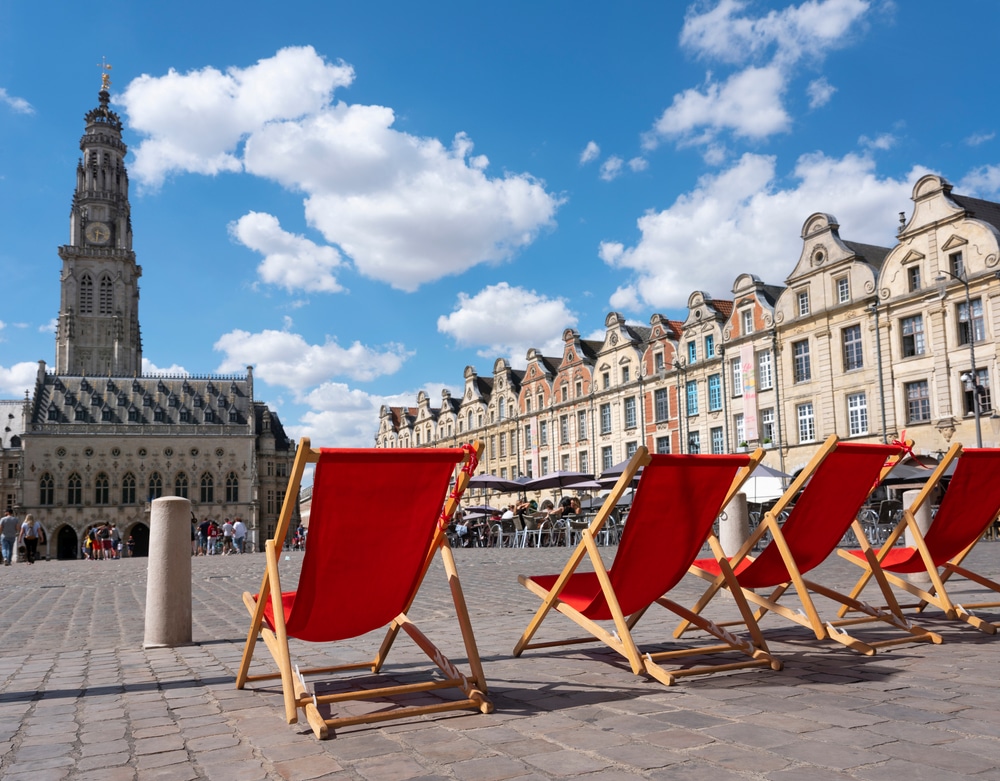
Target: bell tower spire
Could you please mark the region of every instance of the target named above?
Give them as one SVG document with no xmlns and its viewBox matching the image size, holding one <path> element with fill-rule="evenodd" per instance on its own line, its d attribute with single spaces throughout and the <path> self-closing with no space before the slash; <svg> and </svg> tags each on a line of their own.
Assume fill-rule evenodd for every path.
<svg viewBox="0 0 1000 781">
<path fill-rule="evenodd" d="M 62 262 L 60 306 L 56 338 L 56 374 L 102 376 L 133 376 L 141 374 L 141 337 L 138 316 L 138 280 L 142 273 L 133 253 L 127 171 L 124 164 L 127 148 L 121 139 L 122 120 L 110 107 L 110 65 L 103 63 L 99 104 L 85 115 L 85 131 L 80 141 L 81 157 L 76 170 L 76 187 L 71 205 L 69 243 L 57 249 Z"/>
</svg>

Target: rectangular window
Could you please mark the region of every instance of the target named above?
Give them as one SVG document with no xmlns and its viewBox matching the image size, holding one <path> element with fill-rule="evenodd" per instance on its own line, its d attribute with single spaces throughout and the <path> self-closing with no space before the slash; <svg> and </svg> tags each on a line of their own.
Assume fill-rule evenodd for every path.
<svg viewBox="0 0 1000 781">
<path fill-rule="evenodd" d="M 962 252 L 951 253 L 949 257 L 949 265 L 951 273 L 954 276 L 964 280 L 965 276 L 964 262 Z"/>
<path fill-rule="evenodd" d="M 656 353 L 654 356 L 654 371 L 659 372 L 665 371 L 664 357 L 663 353 Z"/>
<path fill-rule="evenodd" d="M 849 431 L 850 436 L 856 436 L 863 435 L 868 433 L 868 416 L 866 395 L 863 393 L 856 393 L 847 395 L 847 404 Z"/>
<path fill-rule="evenodd" d="M 530 478 L 534 476 L 533 473 L 533 464 L 531 459 L 527 459 L 525 463 L 526 473 L 526 477 Z"/>
<path fill-rule="evenodd" d="M 655 439 L 655 452 L 658 454 L 670 454 L 671 450 L 670 436 L 662 436 Z"/>
<path fill-rule="evenodd" d="M 925 346 L 922 316 L 918 315 L 911 317 L 901 319 L 902 352 L 904 357 L 911 357 L 924 354 L 925 350 Z"/>
<path fill-rule="evenodd" d="M 688 434 L 688 454 L 700 454 L 700 432 L 696 431 L 690 431 Z"/>
<path fill-rule="evenodd" d="M 745 431 L 745 419 L 742 413 L 734 416 L 734 421 L 735 439 L 738 446 L 745 446 L 746 442 Z"/>
<path fill-rule="evenodd" d="M 587 440 L 587 428 L 586 411 L 577 411 L 577 440 Z"/>
<path fill-rule="evenodd" d="M 624 399 L 624 424 L 626 429 L 635 428 L 637 424 L 636 409 L 636 397 L 631 397 Z"/>
<path fill-rule="evenodd" d="M 978 395 L 980 413 L 992 411 L 989 375 L 988 369 L 983 368 L 976 371 L 975 387 L 971 382 L 962 381 L 964 391 L 965 413 L 970 416 L 975 413 L 974 401 L 977 393 Z M 969 372 L 963 372 L 961 377 L 967 377 Z"/>
<path fill-rule="evenodd" d="M 765 443 L 769 442 L 773 443 L 775 439 L 775 412 L 774 408 L 767 408 L 760 411 L 760 417 L 759 415 L 761 441 Z"/>
<path fill-rule="evenodd" d="M 499 454 L 501 458 L 506 457 L 507 453 L 507 447 L 506 449 L 507 440 L 506 436 L 502 433 L 499 437 Z"/>
<path fill-rule="evenodd" d="M 565 472 L 569 472 L 571 467 L 570 466 L 570 454 L 562 454 L 561 457 L 561 464 L 560 469 Z"/>
<path fill-rule="evenodd" d="M 602 372 L 602 381 L 603 389 L 608 390 L 610 387 L 610 372 Z"/>
<path fill-rule="evenodd" d="M 516 454 L 518 449 L 517 446 L 517 433 L 516 429 L 510 432 L 510 451 L 512 454 Z"/>
<path fill-rule="evenodd" d="M 496 458 L 496 435 L 490 435 L 489 458 L 492 460 Z M 420 445 L 419 438 L 419 433 L 418 435 L 417 444 Z"/>
<path fill-rule="evenodd" d="M 623 366 L 621 370 L 622 384 L 627 384 L 630 380 L 630 366 Z"/>
<path fill-rule="evenodd" d="M 842 277 L 836 280 L 837 299 L 840 304 L 848 303 L 850 300 L 850 292 L 849 277 Z"/>
<path fill-rule="evenodd" d="M 601 448 L 602 464 L 602 471 L 609 469 L 614 465 L 613 456 L 613 448 L 610 446 L 606 446 Z"/>
<path fill-rule="evenodd" d="M 742 367 L 740 358 L 733 358 L 730 362 L 730 366 L 732 381 L 732 393 L 733 397 L 741 397 L 744 391 Z"/>
<path fill-rule="evenodd" d="M 809 294 L 807 290 L 803 290 L 798 292 L 796 297 L 798 313 L 799 316 L 806 316 L 810 314 Z"/>
<path fill-rule="evenodd" d="M 582 384 L 581 380 L 575 383 L 575 394 L 577 398 L 581 397 L 583 395 Z"/>
<path fill-rule="evenodd" d="M 506 467 L 502 467 L 500 471 L 500 475 L 501 479 L 507 479 L 508 471 Z"/>
<path fill-rule="evenodd" d="M 656 422 L 662 422 L 669 419 L 669 405 L 668 390 L 665 388 L 659 388 L 654 393 L 654 412 Z"/>
<path fill-rule="evenodd" d="M 757 353 L 757 380 L 758 390 L 767 390 L 773 388 L 773 378 L 772 355 L 771 350 L 765 350 Z"/>
<path fill-rule="evenodd" d="M 717 374 L 713 374 L 708 377 L 708 410 L 715 411 L 721 410 L 722 406 L 722 398 L 721 375 Z"/>
<path fill-rule="evenodd" d="M 805 382 L 811 380 L 811 366 L 808 340 L 804 340 L 793 343 L 793 378 L 795 383 Z"/>
<path fill-rule="evenodd" d="M 970 343 L 970 332 L 975 342 L 981 342 L 984 338 L 984 325 L 982 303 L 981 298 L 971 299 L 972 311 L 972 321 L 970 326 L 969 317 L 969 305 L 965 302 L 958 304 L 958 327 L 959 345 L 965 345 Z"/>
<path fill-rule="evenodd" d="M 754 330 L 754 325 L 753 310 L 748 309 L 741 312 L 741 335 L 746 335 L 752 333 Z"/>
<path fill-rule="evenodd" d="M 687 344 L 688 364 L 690 365 L 695 363 L 697 359 L 697 347 L 695 341 L 689 341 Z"/>
<path fill-rule="evenodd" d="M 929 398 L 929 388 L 927 380 L 922 380 L 904 384 L 907 408 L 907 423 L 916 423 L 929 421 L 931 417 Z"/>
<path fill-rule="evenodd" d="M 714 335 L 708 335 L 704 337 L 704 351 L 705 359 L 707 360 L 715 356 L 714 341 Z"/>
<path fill-rule="evenodd" d="M 611 409 L 611 405 L 606 403 L 600 406 L 600 416 L 601 434 L 610 434 L 612 428 Z"/>
<path fill-rule="evenodd" d="M 861 329 L 861 325 L 854 325 L 842 329 L 842 345 L 843 351 L 844 371 L 850 371 L 863 368 L 863 355 Z"/>
<path fill-rule="evenodd" d="M 583 450 L 578 452 L 578 459 L 579 471 L 587 473 L 589 470 L 589 465 L 588 452 L 585 450 Z"/>
<path fill-rule="evenodd" d="M 816 435 L 813 404 L 810 401 L 796 406 L 798 424 L 799 440 L 800 443 L 806 443 L 815 441 Z"/>
<path fill-rule="evenodd" d="M 908 288 L 909 292 L 919 291 L 922 285 L 920 265 L 909 266 L 907 272 Z"/>
<path fill-rule="evenodd" d="M 697 381 L 688 381 L 685 386 L 686 390 L 686 410 L 688 416 L 698 415 L 698 406 Z"/>
<path fill-rule="evenodd" d="M 538 427 L 539 425 L 539 446 L 543 447 L 548 445 L 548 421 L 543 420 L 539 420 Z"/>
<path fill-rule="evenodd" d="M 560 428 L 559 427 L 560 435 L 560 444 L 564 445 L 569 443 L 570 436 L 569 433 L 569 415 L 562 415 L 559 420 Z"/>
<path fill-rule="evenodd" d="M 638 443 L 634 441 L 626 442 L 626 458 L 630 459 L 634 455 L 638 448 Z"/>
<path fill-rule="evenodd" d="M 721 454 L 724 452 L 723 433 L 722 427 L 714 427 L 710 429 L 711 451 L 712 454 Z"/>
<path fill-rule="evenodd" d="M 547 456 L 542 456 L 540 459 L 540 475 L 544 475 L 548 474 L 549 470 L 549 460 Z"/>
<path fill-rule="evenodd" d="M 524 426 L 524 435 L 525 445 L 527 449 L 531 449 L 533 447 L 532 436 L 532 430 L 530 424 Z"/>
</svg>

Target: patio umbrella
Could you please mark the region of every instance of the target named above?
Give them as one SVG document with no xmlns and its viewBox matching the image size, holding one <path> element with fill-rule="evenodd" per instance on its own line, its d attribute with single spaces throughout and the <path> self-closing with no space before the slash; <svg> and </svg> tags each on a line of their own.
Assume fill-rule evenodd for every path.
<svg viewBox="0 0 1000 781">
<path fill-rule="evenodd" d="M 926 467 L 909 464 L 900 464 L 894 468 L 882 482 L 883 485 L 895 487 L 912 484 L 916 485 L 920 485 L 924 484 L 934 471 L 933 467 Z"/>
<path fill-rule="evenodd" d="M 626 459 L 602 471 L 600 480 L 603 480 L 611 478 L 617 479 L 624 472 L 631 460 L 632 459 Z M 642 468 L 640 468 L 638 474 L 641 474 Z"/>
<path fill-rule="evenodd" d="M 491 490 L 495 490 L 504 493 L 514 492 L 520 490 L 521 485 L 517 482 L 486 473 L 481 473 L 473 476 L 468 483 L 469 488 L 477 488 Z"/>
<path fill-rule="evenodd" d="M 567 487 L 585 480 L 593 480 L 594 476 L 591 474 L 578 472 L 569 472 L 557 471 L 537 477 L 527 481 L 523 484 L 522 488 L 526 490 L 540 490 L 554 488 L 562 488 Z"/>
<path fill-rule="evenodd" d="M 792 476 L 781 471 L 759 463 L 745 483 L 742 490 L 746 495 L 748 502 L 757 503 L 776 499 L 783 495 L 788 479 Z"/>
<path fill-rule="evenodd" d="M 503 512 L 503 510 L 487 505 L 477 505 L 469 507 L 463 509 L 466 514 L 499 514 Z"/>
<path fill-rule="evenodd" d="M 592 480 L 583 480 L 577 483 L 574 483 L 563 486 L 563 488 L 580 491 L 588 491 L 599 490 L 605 486 L 599 481 L 591 479 Z"/>
</svg>

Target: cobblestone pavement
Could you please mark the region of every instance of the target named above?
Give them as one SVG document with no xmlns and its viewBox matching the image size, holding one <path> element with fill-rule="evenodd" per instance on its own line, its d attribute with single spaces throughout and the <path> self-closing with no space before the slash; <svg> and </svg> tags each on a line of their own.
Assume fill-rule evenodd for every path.
<svg viewBox="0 0 1000 781">
<path fill-rule="evenodd" d="M 304 725 L 286 725 L 276 687 L 237 691 L 233 682 L 249 621 L 239 595 L 260 585 L 262 555 L 200 558 L 193 561 L 194 645 L 170 649 L 142 650 L 146 560 L 51 562 L 0 568 L 0 776 L 6 781 L 64 779 L 235 779 L 551 779 L 582 776 L 588 779 L 770 779 L 774 781 L 1000 779 L 1000 711 L 996 670 L 1000 641 L 964 627 L 925 619 L 946 637 L 943 646 L 904 645 L 868 658 L 812 640 L 809 633 L 772 616 L 761 622 L 772 651 L 786 663 L 783 671 L 751 670 L 686 679 L 671 688 L 631 674 L 622 661 L 598 645 L 531 651 L 515 660 L 510 651 L 538 603 L 516 580 L 516 573 L 556 572 L 567 557 L 567 550 L 457 550 L 456 555 L 496 711 L 490 715 L 456 712 L 437 717 L 340 730 L 334 738 L 320 743 Z M 457 630 L 447 614 L 448 593 L 440 566 L 434 565 L 412 615 L 457 661 L 463 657 Z M 337 648 L 294 645 L 308 660 L 348 659 L 355 650 L 371 655 L 376 638 L 369 636 Z M 404 675 L 424 657 L 402 636 L 385 669 L 391 675 Z M 674 622 L 661 610 L 642 621 L 637 639 L 665 643 Z M 982 543 L 970 559 L 984 574 L 1000 572 L 1000 543 Z M 850 565 L 833 559 L 821 567 L 819 580 L 845 586 L 854 573 Z M 561 616 L 551 615 L 539 637 L 550 639 L 576 628 Z M 701 581 L 690 579 L 673 593 L 678 601 L 692 603 Z M 255 671 L 263 671 L 270 659 L 260 644 Z M 302 554 L 291 553 L 284 567 L 294 569 Z"/>
</svg>

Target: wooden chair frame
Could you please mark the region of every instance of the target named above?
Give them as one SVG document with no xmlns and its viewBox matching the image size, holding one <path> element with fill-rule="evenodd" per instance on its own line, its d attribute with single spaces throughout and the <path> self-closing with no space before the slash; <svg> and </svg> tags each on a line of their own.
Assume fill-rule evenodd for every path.
<svg viewBox="0 0 1000 781">
<path fill-rule="evenodd" d="M 935 564 L 933 554 L 916 521 L 916 514 L 927 501 L 953 461 L 961 456 L 963 446 L 956 442 L 946 453 L 910 506 L 904 509 L 902 520 L 895 526 L 880 549 L 866 551 L 863 559 L 849 551 L 837 550 L 840 556 L 866 570 L 850 593 L 853 598 L 858 597 L 869 582 L 876 567 L 882 571 L 889 583 L 920 600 L 915 604 L 896 605 L 903 610 L 914 608 L 919 614 L 929 605 L 937 606 L 949 619 L 962 621 L 991 636 L 1000 628 L 1000 622 L 991 622 L 971 613 L 973 609 L 1000 607 L 1000 602 L 995 601 L 959 604 L 953 601 L 945 584 L 954 575 L 958 575 L 1000 594 L 1000 584 L 962 566 L 962 563 L 997 517 L 995 512 L 987 522 L 979 535 L 959 553 L 939 568 Z M 930 588 L 924 588 L 887 569 L 880 566 L 890 554 L 898 540 L 906 531 L 910 532 L 914 547 L 919 554 L 931 583 Z M 840 608 L 839 615 L 844 617 L 849 609 L 846 605 Z M 871 620 L 858 617 L 857 622 Z"/>
<path fill-rule="evenodd" d="M 247 682 L 281 679 L 287 723 L 297 723 L 300 708 L 317 738 L 327 738 L 330 730 L 342 727 L 470 708 L 489 714 L 493 709 L 464 596 L 443 524 L 439 523 L 414 588 L 403 611 L 390 623 L 380 647 L 372 661 L 306 669 L 292 668 L 281 593 L 278 559 L 295 507 L 303 474 L 307 464 L 318 462 L 321 451 L 310 447 L 309 438 L 301 438 L 274 537 L 266 541 L 266 569 L 257 598 L 246 591 L 243 596 L 251 621 L 236 681 L 236 688 L 243 689 Z M 368 689 L 358 689 L 336 694 L 318 695 L 309 691 L 305 676 L 366 669 L 375 674 L 380 672 L 400 630 L 404 631 L 443 674 L 443 680 Z M 407 616 L 434 557 L 440 551 L 472 675 L 463 674 L 417 627 Z M 465 698 L 420 706 L 400 707 L 361 715 L 325 718 L 319 709 L 320 705 L 345 701 L 387 698 L 445 688 L 458 688 Z M 278 673 L 250 675 L 249 670 L 258 635 L 262 637 L 278 668 Z M 458 475 L 455 489 L 445 502 L 443 516 L 450 520 L 472 475 L 463 469 Z M 273 629 L 264 622 L 265 605 L 270 598 L 274 617 Z M 483 443 L 478 441 L 471 445 L 477 462 L 483 451 Z M 472 457 L 467 453 L 463 465 Z"/>
<path fill-rule="evenodd" d="M 874 607 L 803 576 L 778 521 L 779 515 L 791 505 L 810 478 L 840 443 L 835 435 L 831 435 L 768 512 L 737 553 L 728 559 L 728 564 L 737 574 L 731 578 L 727 573 L 717 575 L 694 564 L 690 571 L 710 584 L 702 596 L 690 610 L 699 616 L 718 592 L 724 588 L 735 594 L 732 582 L 740 583 L 740 565 L 760 557 L 751 554 L 767 533 L 772 537 L 764 547 L 776 546 L 790 578 L 787 582 L 772 584 L 773 590 L 769 595 L 762 595 L 749 588 L 739 587 L 746 599 L 758 607 L 753 617 L 759 622 L 769 611 L 811 630 L 818 640 L 830 639 L 864 655 L 874 655 L 878 648 L 917 641 L 942 642 L 941 636 L 903 618 L 883 572 L 876 564 L 872 573 L 886 599 L 888 609 Z M 838 627 L 861 622 L 853 619 L 823 621 L 811 593 L 816 593 L 866 615 L 865 621 L 878 621 L 905 632 L 905 637 L 865 642 Z M 850 525 L 868 560 L 875 558 L 859 521 L 855 517 Z M 803 609 L 796 610 L 778 602 L 790 588 L 798 596 Z M 872 490 L 895 467 L 902 453 L 901 449 L 883 468 Z M 692 621 L 683 620 L 674 632 L 675 637 L 680 637 L 690 629 Z M 710 542 L 715 551 L 719 542 L 713 538 Z M 731 626 L 742 622 L 727 622 L 719 626 Z"/>
<path fill-rule="evenodd" d="M 750 609 L 739 590 L 734 588 L 735 600 L 749 628 L 751 640 L 742 640 L 714 623 L 694 614 L 683 606 L 663 596 L 654 601 L 662 607 L 684 617 L 721 642 L 717 645 L 655 653 L 641 652 L 631 632 L 651 605 L 646 606 L 628 616 L 624 615 L 596 541 L 621 496 L 630 485 L 639 469 L 649 464 L 651 459 L 646 448 L 640 446 L 589 526 L 581 532 L 581 540 L 550 590 L 528 577 L 519 575 L 519 582 L 541 599 L 542 603 L 514 648 L 513 655 L 518 657 L 526 650 L 600 641 L 625 658 L 636 675 L 645 674 L 666 685 L 672 685 L 679 677 L 755 667 L 767 667 L 780 671 L 782 663 L 770 655 L 763 637 L 757 628 Z M 589 560 L 600 583 L 601 591 L 613 616 L 614 632 L 610 631 L 560 599 L 560 595 L 586 556 Z M 535 643 L 530 642 L 551 610 L 561 613 L 588 632 L 591 636 Z M 751 658 L 744 661 L 666 670 L 659 662 L 737 650 Z M 758 449 L 749 458 L 748 464 L 740 469 L 719 508 L 719 513 L 729 503 L 764 455 L 764 450 Z M 729 577 L 733 574 L 723 558 L 723 566 Z M 632 519 L 628 523 L 640 523 L 640 519 Z"/>
</svg>

